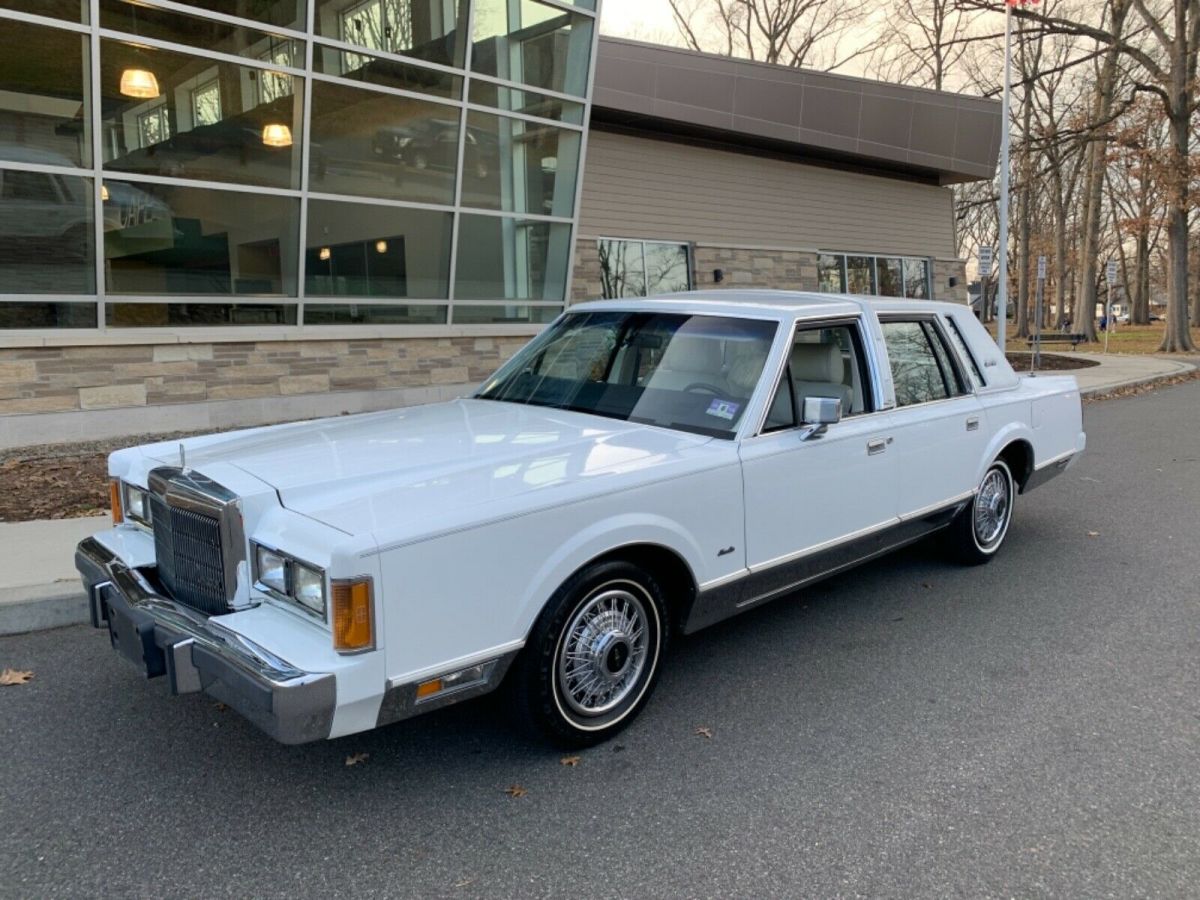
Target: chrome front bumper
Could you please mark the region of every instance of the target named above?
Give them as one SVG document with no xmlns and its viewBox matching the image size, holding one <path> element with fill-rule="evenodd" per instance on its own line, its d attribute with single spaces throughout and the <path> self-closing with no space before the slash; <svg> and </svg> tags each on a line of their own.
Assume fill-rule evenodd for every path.
<svg viewBox="0 0 1200 900">
<path fill-rule="evenodd" d="M 131 568 L 95 538 L 87 538 L 76 549 L 75 562 L 88 596 L 93 627 L 107 629 L 114 649 L 151 678 L 166 675 L 174 695 L 202 691 L 229 705 L 278 741 L 293 745 L 329 737 L 336 703 L 336 685 L 333 673 L 306 673 L 200 613 L 159 595 L 137 568 Z"/>
</svg>

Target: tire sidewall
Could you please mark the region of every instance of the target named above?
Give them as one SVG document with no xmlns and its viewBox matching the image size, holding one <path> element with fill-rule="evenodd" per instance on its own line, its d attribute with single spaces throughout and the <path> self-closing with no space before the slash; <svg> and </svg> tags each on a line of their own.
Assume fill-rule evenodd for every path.
<svg viewBox="0 0 1200 900">
<path fill-rule="evenodd" d="M 554 595 L 535 624 L 526 647 L 525 674 L 520 687 L 535 725 L 549 736 L 574 745 L 588 745 L 601 742 L 619 731 L 634 718 L 649 699 L 657 682 L 668 635 L 666 606 L 661 588 L 650 575 L 629 563 L 613 561 L 589 566 L 568 580 Z M 598 593 L 615 587 L 633 592 L 643 606 L 647 618 L 646 627 L 651 632 L 647 644 L 647 661 L 633 691 L 613 710 L 592 720 L 571 710 L 562 696 L 558 678 L 559 657 L 565 642 L 567 627 L 579 609 Z"/>
</svg>

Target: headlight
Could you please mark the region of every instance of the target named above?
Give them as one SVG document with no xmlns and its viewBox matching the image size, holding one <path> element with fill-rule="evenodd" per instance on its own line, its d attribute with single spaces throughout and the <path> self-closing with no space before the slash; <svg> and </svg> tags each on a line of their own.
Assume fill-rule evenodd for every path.
<svg viewBox="0 0 1200 900">
<path fill-rule="evenodd" d="M 310 567 L 297 561 L 293 566 L 293 574 L 292 595 L 296 601 L 321 617 L 325 616 L 325 581 L 324 572 Z"/>
<path fill-rule="evenodd" d="M 126 517 L 144 525 L 151 525 L 151 515 L 146 491 L 128 483 L 123 483 L 124 496 L 123 509 Z"/>
<path fill-rule="evenodd" d="M 286 554 L 252 542 L 255 568 L 255 579 L 258 586 L 284 599 L 293 601 L 306 611 L 324 620 L 326 615 L 325 571 Z"/>
<path fill-rule="evenodd" d="M 283 555 L 256 544 L 256 569 L 258 582 L 264 586 L 281 594 L 288 595 L 287 574 L 287 559 Z"/>
</svg>

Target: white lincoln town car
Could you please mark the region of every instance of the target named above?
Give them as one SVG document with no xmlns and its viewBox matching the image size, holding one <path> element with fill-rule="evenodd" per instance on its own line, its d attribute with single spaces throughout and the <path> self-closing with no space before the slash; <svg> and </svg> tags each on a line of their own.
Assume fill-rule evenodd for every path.
<svg viewBox="0 0 1200 900">
<path fill-rule="evenodd" d="M 1004 544 L 1017 497 L 1066 469 L 1084 448 L 1080 396 L 1073 377 L 1019 377 L 966 306 L 818 294 L 725 291 L 574 305 L 468 397 L 447 403 L 254 429 L 121 450 L 110 457 L 115 526 L 80 543 L 76 556 L 96 626 L 148 677 L 164 676 L 173 693 L 207 691 L 284 743 L 333 738 L 384 725 L 505 686 L 517 716 L 558 744 L 580 746 L 608 739 L 645 707 L 666 659 L 667 642 L 937 532 L 951 554 L 968 565 L 989 562 Z"/>
</svg>

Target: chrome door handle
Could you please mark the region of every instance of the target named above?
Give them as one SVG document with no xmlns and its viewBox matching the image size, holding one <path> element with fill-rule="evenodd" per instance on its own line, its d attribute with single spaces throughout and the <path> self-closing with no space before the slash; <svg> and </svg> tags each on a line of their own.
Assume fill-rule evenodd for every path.
<svg viewBox="0 0 1200 900">
<path fill-rule="evenodd" d="M 867 446 L 868 455 L 876 455 L 885 451 L 888 442 L 881 438 L 869 440 Z"/>
<path fill-rule="evenodd" d="M 966 420 L 966 431 L 976 431 L 979 429 L 980 421 L 978 417 L 971 417 Z"/>
</svg>

